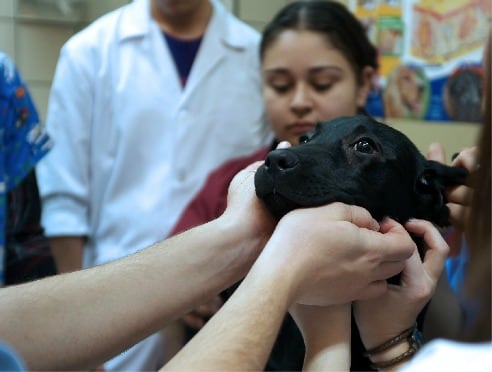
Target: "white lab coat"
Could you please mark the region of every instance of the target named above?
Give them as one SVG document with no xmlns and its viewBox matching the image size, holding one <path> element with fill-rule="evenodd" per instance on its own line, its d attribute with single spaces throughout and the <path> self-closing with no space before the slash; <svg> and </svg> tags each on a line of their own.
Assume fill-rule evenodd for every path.
<svg viewBox="0 0 492 372">
<path fill-rule="evenodd" d="M 218 1 L 213 1 L 214 13 L 201 45 L 184 91 L 181 86 L 174 63 L 160 30 L 150 16 L 149 0 L 138 0 L 101 18 L 67 42 L 63 47 L 54 78 L 47 116 L 47 128 L 56 145 L 37 168 L 43 205 L 42 222 L 48 236 L 83 235 L 88 237 L 83 266 L 102 264 L 134 252 L 167 236 L 185 206 L 203 183 L 208 173 L 228 159 L 247 154 L 268 143 L 272 137 L 264 118 L 258 55 L 259 34 L 229 14 Z"/>
<path fill-rule="evenodd" d="M 84 252 L 84 267 L 105 263 L 135 252 L 167 236 L 185 206 L 202 185 L 208 173 L 228 159 L 247 154 L 271 141 L 272 135 L 264 119 L 258 51 L 259 34 L 227 12 L 218 0 L 213 0 L 213 15 L 202 41 L 185 88 L 182 89 L 175 66 L 160 29 L 150 16 L 149 0 L 137 0 L 104 16 L 70 39 L 62 49 L 53 82 L 47 116 L 47 129 L 54 142 L 54 147 L 36 168 L 43 206 L 42 221 L 47 236 L 87 236 Z M 105 364 L 105 369 L 151 370 L 161 365 L 165 341 L 157 333 Z"/>
</svg>

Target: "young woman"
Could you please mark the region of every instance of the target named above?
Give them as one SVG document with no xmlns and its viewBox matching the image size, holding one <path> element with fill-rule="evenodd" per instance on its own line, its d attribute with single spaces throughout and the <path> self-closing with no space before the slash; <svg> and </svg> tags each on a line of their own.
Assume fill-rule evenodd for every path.
<svg viewBox="0 0 492 372">
<path fill-rule="evenodd" d="M 174 234 L 217 218 L 226 208 L 228 187 L 234 175 L 253 161 L 263 160 L 269 151 L 275 148 L 279 141 L 287 141 L 294 145 L 298 143 L 299 137 L 313 128 L 317 122 L 328 120 L 341 116 L 351 116 L 363 111 L 378 66 L 376 49 L 370 42 L 362 25 L 344 5 L 333 1 L 293 2 L 283 8 L 265 28 L 260 46 L 261 65 L 263 80 L 263 93 L 268 121 L 272 128 L 276 138 L 272 146 L 263 148 L 248 156 L 229 161 L 212 173 L 200 191 L 184 211 L 173 230 Z M 291 318 L 287 316 L 266 368 L 270 370 L 299 370 L 302 366 L 304 355 L 304 346 L 302 337 Z M 213 314 L 220 300 L 216 299 L 185 318 L 185 322 L 195 328 L 199 328 L 203 323 L 203 319 Z M 367 369 L 364 357 L 352 360 L 354 368 Z"/>
</svg>

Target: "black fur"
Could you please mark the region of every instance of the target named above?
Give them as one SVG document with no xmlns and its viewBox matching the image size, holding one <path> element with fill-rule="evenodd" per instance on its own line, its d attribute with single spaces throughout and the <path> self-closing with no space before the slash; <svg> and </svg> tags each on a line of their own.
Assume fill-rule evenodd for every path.
<svg viewBox="0 0 492 372">
<path fill-rule="evenodd" d="M 303 138 L 300 145 L 270 152 L 262 166 L 257 171 L 255 177 L 256 193 L 265 203 L 272 214 L 279 218 L 294 208 L 317 206 L 337 201 L 364 207 L 378 220 L 388 216 L 402 223 L 411 218 L 419 218 L 429 220 L 440 226 L 449 225 L 449 212 L 443 192 L 445 187 L 456 184 L 465 184 L 467 169 L 452 167 L 425 159 L 414 144 L 402 133 L 395 129 L 364 115 L 359 116 L 338 118 L 331 121 L 319 123 L 314 130 Z"/>
</svg>

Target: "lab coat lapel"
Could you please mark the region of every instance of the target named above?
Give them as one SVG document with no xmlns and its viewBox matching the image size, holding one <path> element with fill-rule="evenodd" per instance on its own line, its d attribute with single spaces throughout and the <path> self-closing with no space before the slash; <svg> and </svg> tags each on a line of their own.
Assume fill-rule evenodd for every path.
<svg viewBox="0 0 492 372">
<path fill-rule="evenodd" d="M 140 47 L 147 60 L 152 64 L 154 72 L 160 75 L 159 81 L 163 81 L 167 84 L 165 88 L 167 90 L 166 99 L 173 102 L 172 106 L 175 106 L 179 99 L 182 98 L 183 92 L 179 78 L 172 55 L 167 45 L 162 31 L 156 22 L 152 19 L 150 9 L 151 5 L 149 0 L 135 0 L 127 6 L 127 10 L 122 13 L 119 30 L 119 38 L 120 44 L 133 39 L 141 39 Z M 133 48 L 131 53 L 134 54 Z"/>
<path fill-rule="evenodd" d="M 226 47 L 220 32 L 220 21 L 213 19 L 217 16 L 214 11 L 210 24 L 205 33 L 195 60 L 192 66 L 191 72 L 186 84 L 182 98 L 182 103 L 184 103 L 203 82 L 211 72 L 226 56 Z"/>
</svg>

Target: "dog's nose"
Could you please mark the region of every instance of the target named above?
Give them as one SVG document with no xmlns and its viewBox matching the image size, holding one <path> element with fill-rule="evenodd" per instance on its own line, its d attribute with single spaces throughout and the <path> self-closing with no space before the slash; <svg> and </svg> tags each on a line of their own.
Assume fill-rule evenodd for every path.
<svg viewBox="0 0 492 372">
<path fill-rule="evenodd" d="M 265 166 L 268 171 L 274 173 L 278 173 L 293 169 L 297 166 L 299 162 L 297 157 L 291 150 L 287 149 L 277 150 L 270 152 L 267 156 L 265 160 Z"/>
</svg>

